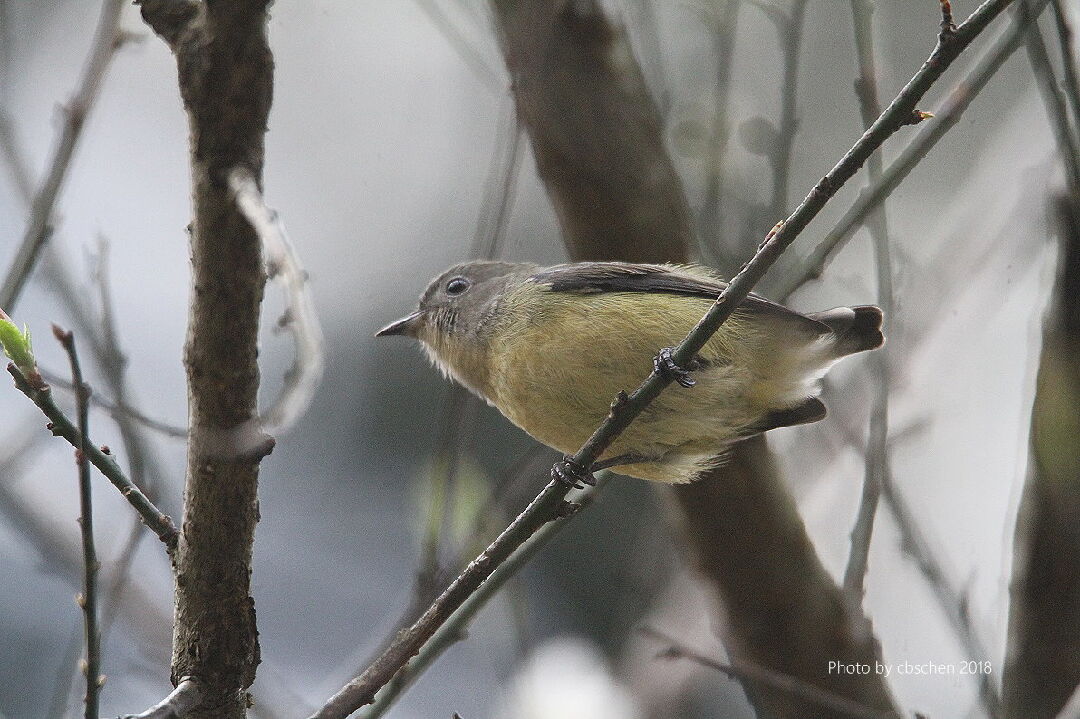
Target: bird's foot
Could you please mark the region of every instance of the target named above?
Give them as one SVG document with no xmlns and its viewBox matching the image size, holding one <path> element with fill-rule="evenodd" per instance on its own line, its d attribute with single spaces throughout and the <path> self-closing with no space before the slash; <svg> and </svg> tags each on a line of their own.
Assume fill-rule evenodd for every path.
<svg viewBox="0 0 1080 719">
<path fill-rule="evenodd" d="M 583 485 L 596 486 L 596 479 L 590 470 L 577 462 L 567 454 L 563 459 L 555 463 L 551 470 L 551 478 L 575 488 L 583 490 Z"/>
<path fill-rule="evenodd" d="M 680 366 L 674 361 L 673 354 L 674 348 L 668 347 L 660 350 L 653 361 L 655 372 L 661 376 L 677 383 L 685 388 L 690 388 L 696 385 L 696 381 L 690 375 L 691 368 L 685 368 Z"/>
</svg>

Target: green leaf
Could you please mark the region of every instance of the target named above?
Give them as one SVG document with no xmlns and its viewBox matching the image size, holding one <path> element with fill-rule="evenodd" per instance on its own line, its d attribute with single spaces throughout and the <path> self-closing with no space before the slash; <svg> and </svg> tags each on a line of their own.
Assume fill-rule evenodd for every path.
<svg viewBox="0 0 1080 719">
<path fill-rule="evenodd" d="M 3 347 L 4 352 L 24 375 L 29 375 L 36 372 L 36 362 L 33 354 L 29 330 L 25 327 L 20 331 L 16 324 L 9 319 L 0 319 L 0 343 Z"/>
</svg>

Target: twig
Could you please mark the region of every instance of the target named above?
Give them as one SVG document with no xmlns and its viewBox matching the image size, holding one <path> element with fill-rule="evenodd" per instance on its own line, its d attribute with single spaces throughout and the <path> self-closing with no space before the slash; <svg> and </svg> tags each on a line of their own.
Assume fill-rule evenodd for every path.
<svg viewBox="0 0 1080 719">
<path fill-rule="evenodd" d="M 198 682 L 190 677 L 185 677 L 179 682 L 174 690 L 159 703 L 136 715 L 126 715 L 121 719 L 180 719 L 200 705 L 203 700 L 202 689 Z"/>
<path fill-rule="evenodd" d="M 951 572 L 945 568 L 934 552 L 934 544 L 928 540 L 920 528 L 916 517 L 901 495 L 890 473 L 885 476 L 882 486 L 882 496 L 898 527 L 903 548 L 923 575 L 968 656 L 973 659 L 988 658 L 989 654 L 972 625 L 966 596 L 950 579 Z M 981 699 L 990 716 L 998 717 L 1003 715 L 1001 701 L 990 675 L 984 673 L 979 679 Z"/>
<path fill-rule="evenodd" d="M 788 278 L 771 293 L 782 302 L 809 281 L 819 278 L 828 262 L 846 243 L 867 218 L 899 185 L 949 130 L 956 125 L 965 110 L 1022 42 L 1029 23 L 1023 19 L 1012 26 L 966 80 L 958 84 L 929 128 L 911 143 L 883 174 L 880 181 L 861 193 L 858 199 L 800 265 L 802 269 Z M 1036 12 L 1041 11 L 1050 0 L 1036 0 Z"/>
<path fill-rule="evenodd" d="M 642 633 L 668 645 L 657 654 L 658 658 L 677 659 L 687 659 L 706 667 L 719 671 L 731 678 L 776 690 L 834 712 L 841 716 L 859 719 L 896 719 L 896 714 L 867 706 L 843 696 L 826 691 L 796 677 L 774 671 L 764 667 L 744 662 L 723 663 L 692 649 L 670 636 L 650 627 L 643 627 Z"/>
<path fill-rule="evenodd" d="M 1080 126 L 1080 80 L 1077 76 L 1077 60 L 1073 46 L 1073 30 L 1069 26 L 1062 0 L 1051 0 L 1051 6 L 1054 16 L 1063 68 L 1065 94 L 1072 109 L 1073 122 Z"/>
<path fill-rule="evenodd" d="M 497 94 L 505 92 L 508 86 L 506 79 L 489 63 L 448 16 L 437 1 L 431 0 L 415 0 L 416 5 L 428 18 L 434 27 L 439 31 L 478 80 L 490 91 Z"/>
<path fill-rule="evenodd" d="M 836 192 L 883 142 L 903 126 L 919 121 L 916 103 L 959 55 L 1012 0 L 987 0 L 945 41 L 940 41 L 928 59 L 873 125 L 815 187 L 791 215 L 771 231 L 752 258 L 729 283 L 708 312 L 671 354 L 676 365 L 685 367 L 749 293 L 753 286 Z M 484 551 L 474 559 L 411 627 L 403 631 L 371 665 L 326 702 L 313 717 L 320 719 L 342 718 L 374 700 L 374 696 L 415 655 L 455 610 L 530 536 L 557 515 L 557 509 L 571 488 L 554 478 Z M 568 459 L 571 464 L 587 468 L 672 380 L 655 370 L 634 393 L 617 397 L 608 416 L 580 450 Z"/>
<path fill-rule="evenodd" d="M 287 308 L 278 324 L 292 334 L 295 347 L 294 362 L 287 372 L 281 392 L 269 409 L 260 416 L 264 430 L 272 433 L 288 431 L 310 406 L 325 369 L 325 350 L 322 330 L 309 290 L 307 277 L 288 238 L 278 214 L 267 207 L 254 176 L 246 168 L 235 168 L 229 174 L 229 186 L 240 210 L 256 232 L 265 251 L 269 278 L 280 280 L 285 290 Z"/>
<path fill-rule="evenodd" d="M 104 411 L 119 422 L 125 419 L 129 419 L 138 424 L 165 436 L 176 439 L 187 439 L 187 429 L 158 419 L 150 417 L 131 407 L 101 396 L 96 393 L 89 398 L 92 405 Z M 50 370 L 42 369 L 40 375 L 55 388 L 71 392 L 75 391 L 71 383 Z"/>
<path fill-rule="evenodd" d="M 101 661 L 97 606 L 98 602 L 97 589 L 98 562 L 94 544 L 92 499 L 89 463 L 87 459 L 88 415 L 88 397 L 90 390 L 84 383 L 73 334 L 53 324 L 53 333 L 68 355 L 76 397 L 78 432 L 78 443 L 76 447 L 76 460 L 78 468 L 80 504 L 80 524 L 84 566 L 84 580 L 83 591 L 77 600 L 84 613 L 84 635 L 86 650 L 84 673 L 86 678 L 85 719 L 98 719 L 100 690 L 105 680 L 100 671 Z"/>
<path fill-rule="evenodd" d="M 784 19 L 776 25 L 780 38 L 780 45 L 784 50 L 780 121 L 777 136 L 778 144 L 770 158 L 772 169 L 772 201 L 768 208 L 769 217 L 780 217 L 788 205 L 792 152 L 797 131 L 798 119 L 796 115 L 799 60 L 807 4 L 807 0 L 794 0 L 786 13 L 779 13 Z M 875 113 L 867 122 L 872 120 L 880 113 Z"/>
<path fill-rule="evenodd" d="M 883 480 L 889 461 L 888 426 L 889 376 L 887 347 L 874 353 L 871 359 L 877 382 L 870 422 L 862 495 L 856 521 L 851 532 L 851 549 L 844 577 L 844 587 L 855 606 L 861 605 L 874 523 Z M 855 85 L 864 124 L 868 124 L 880 113 L 873 46 L 872 7 L 867 0 L 851 0 L 859 74 Z M 892 267 L 887 220 L 883 204 L 870 217 L 869 229 L 873 241 L 879 305 L 886 317 L 891 317 L 893 304 Z M 881 157 L 877 153 L 866 163 L 869 184 L 879 181 L 882 173 Z M 943 28 L 954 32 L 948 0 L 942 0 Z"/>
<path fill-rule="evenodd" d="M 942 16 L 940 27 L 941 36 L 943 39 L 956 31 L 956 27 L 954 22 L 950 0 L 940 0 L 940 5 Z"/>
<path fill-rule="evenodd" d="M 1017 6 L 1017 22 L 1030 23 L 1030 29 L 1026 36 L 1026 50 L 1044 102 L 1049 119 L 1062 155 L 1068 182 L 1072 194 L 1080 196 L 1080 148 L 1069 122 L 1065 101 L 1061 95 L 1050 58 L 1037 22 L 1037 18 L 1045 4 L 1040 4 L 1038 12 L 1034 9 L 1036 5 L 1032 0 L 1021 0 Z"/>
<path fill-rule="evenodd" d="M 121 41 L 119 22 L 125 0 L 104 0 L 93 46 L 77 90 L 66 107 L 64 124 L 43 182 L 32 202 L 28 225 L 14 260 L 0 287 L 0 306 L 10 311 L 14 309 L 19 295 L 36 262 L 42 247 L 50 235 L 53 210 L 87 117 L 98 95 L 107 67 Z"/>
<path fill-rule="evenodd" d="M 720 223 L 726 154 L 731 134 L 729 124 L 730 93 L 736 32 L 740 2 L 736 0 L 725 0 L 720 8 L 702 8 L 703 16 L 712 21 L 715 64 L 714 101 L 708 147 L 705 156 L 706 182 L 703 201 L 698 218 L 699 228 L 698 236 L 701 249 L 719 254 L 719 248 L 712 242 L 706 242 L 705 237 L 722 238 Z"/>
<path fill-rule="evenodd" d="M 161 512 L 136 485 L 129 480 L 113 459 L 88 439 L 84 453 L 92 464 L 113 484 L 136 510 L 150 529 L 155 532 L 171 554 L 176 545 L 177 531 L 170 517 Z M 53 434 L 62 437 L 75 447 L 82 447 L 80 432 L 53 401 L 50 388 L 46 385 L 44 389 L 35 388 L 13 364 L 9 364 L 7 369 L 14 379 L 16 388 L 29 398 L 50 419 L 49 428 Z"/>
<path fill-rule="evenodd" d="M 513 110 L 512 100 L 506 124 L 501 128 L 500 134 L 506 137 L 506 147 L 497 152 L 487 178 L 486 198 L 482 207 L 482 213 L 490 207 L 494 207 L 490 217 L 479 217 L 469 256 L 476 258 L 495 258 L 504 243 L 508 221 L 515 197 L 524 151 L 524 128 Z"/>
<path fill-rule="evenodd" d="M 384 715 L 402 693 L 440 656 L 452 645 L 463 638 L 468 625 L 479 610 L 542 548 L 548 544 L 560 532 L 586 507 L 594 501 L 607 481 L 601 480 L 596 488 L 587 490 L 575 498 L 575 508 L 566 521 L 550 523 L 535 533 L 466 600 L 438 630 L 411 661 L 377 694 L 373 703 L 359 715 L 360 719 L 375 719 Z"/>
</svg>

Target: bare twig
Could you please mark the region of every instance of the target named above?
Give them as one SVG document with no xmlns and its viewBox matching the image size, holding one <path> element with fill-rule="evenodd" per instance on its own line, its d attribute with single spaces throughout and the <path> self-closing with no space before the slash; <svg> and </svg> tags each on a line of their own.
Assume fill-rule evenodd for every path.
<svg viewBox="0 0 1080 719">
<path fill-rule="evenodd" d="M 309 407 L 325 370 L 325 352 L 323 334 L 310 292 L 307 277 L 287 236 L 283 225 L 276 212 L 267 207 L 253 175 L 248 170 L 236 168 L 229 175 L 229 183 L 240 209 L 257 233 L 264 249 L 271 279 L 279 279 L 285 291 L 287 307 L 278 325 L 288 330 L 293 337 L 295 348 L 294 362 L 287 372 L 281 393 L 261 418 L 264 430 L 274 433 L 290 430 Z"/>
<path fill-rule="evenodd" d="M 844 577 L 844 586 L 854 604 L 861 605 L 874 523 L 883 480 L 889 463 L 888 425 L 889 371 L 886 346 L 870 357 L 876 376 L 875 395 L 871 415 L 862 494 L 860 505 L 851 535 L 851 549 Z M 855 84 L 863 123 L 868 124 L 880 113 L 873 46 L 872 5 L 866 0 L 852 0 L 852 7 L 859 74 Z M 870 233 L 873 241 L 878 292 L 878 303 L 886 317 L 892 317 L 893 298 L 890 242 L 884 204 L 870 216 Z M 880 181 L 882 166 L 880 154 L 876 154 L 867 161 L 868 183 Z M 943 0 L 943 27 L 954 31 L 948 0 Z"/>
<path fill-rule="evenodd" d="M 121 493 L 136 510 L 150 529 L 156 533 L 170 553 L 176 547 L 177 531 L 171 519 L 157 508 L 137 486 L 131 482 L 112 458 L 87 439 L 85 453 L 89 460 Z M 28 397 L 50 420 L 49 428 L 55 435 L 63 437 L 74 447 L 82 447 L 80 431 L 53 401 L 50 388 L 35 388 L 12 363 L 7 368 L 14 379 L 16 388 Z"/>
<path fill-rule="evenodd" d="M 1051 6 L 1055 21 L 1063 70 L 1065 95 L 1072 109 L 1073 122 L 1080 125 L 1080 80 L 1077 75 L 1077 60 L 1073 45 L 1074 32 L 1069 25 L 1064 7 L 1063 0 L 1051 0 Z"/>
<path fill-rule="evenodd" d="M 179 682 L 174 690 L 159 703 L 136 715 L 126 715 L 121 719 L 180 719 L 186 715 L 201 704 L 203 700 L 203 693 L 201 687 L 197 681 L 190 677 L 185 677 Z"/>
<path fill-rule="evenodd" d="M 685 367 L 732 313 L 774 262 L 837 191 L 884 141 L 901 128 L 919 120 L 915 105 L 958 56 L 1008 4 L 1011 0 L 987 0 L 946 40 L 941 40 L 926 62 L 870 128 L 813 189 L 794 212 L 771 231 L 749 262 L 735 275 L 705 316 L 672 352 L 673 362 Z M 412 626 L 398 634 L 397 638 L 368 668 L 327 701 L 314 716 L 319 719 L 342 718 L 374 700 L 374 696 L 414 656 L 449 617 L 525 540 L 554 517 L 570 486 L 554 478 L 482 554 L 470 563 Z M 670 376 L 655 371 L 629 396 L 623 393 L 612 402 L 612 411 L 580 450 L 566 461 L 588 469 L 615 439 L 671 381 Z"/>
<path fill-rule="evenodd" d="M 87 459 L 88 443 L 88 397 L 90 390 L 84 383 L 73 334 L 53 324 L 53 333 L 68 355 L 76 397 L 78 432 L 78 442 L 76 446 L 76 460 L 78 468 L 80 505 L 80 524 L 84 566 L 84 578 L 83 591 L 78 600 L 84 615 L 84 636 L 86 651 L 84 673 L 86 678 L 85 709 L 85 719 L 98 719 L 100 690 L 105 680 L 100 671 L 101 662 L 97 604 L 98 562 L 94 545 L 93 526 L 92 493 L 89 463 Z"/>
<path fill-rule="evenodd" d="M 843 696 L 826 691 L 796 677 L 746 662 L 723 663 L 689 647 L 670 636 L 650 627 L 643 627 L 642 633 L 668 645 L 656 656 L 669 659 L 687 659 L 701 665 L 718 671 L 741 682 L 755 684 L 785 693 L 834 712 L 839 716 L 861 719 L 896 719 L 896 715 L 892 712 L 869 707 Z"/>
<path fill-rule="evenodd" d="M 157 419 L 148 416 L 136 409 L 101 396 L 96 393 L 90 397 L 91 405 L 104 411 L 119 422 L 129 419 L 135 423 L 160 434 L 175 439 L 185 439 L 188 431 L 182 427 Z M 70 382 L 50 370 L 42 369 L 41 376 L 55 388 L 73 393 L 74 389 Z"/>
<path fill-rule="evenodd" d="M 828 262 L 846 243 L 867 218 L 899 185 L 922 160 L 945 134 L 956 125 L 965 110 L 1022 42 L 1029 25 L 1027 21 L 1021 20 L 1013 25 L 969 76 L 955 88 L 929 128 L 917 137 L 884 172 L 879 182 L 861 193 L 859 198 L 800 265 L 800 270 L 784 280 L 771 294 L 783 301 L 809 281 L 819 278 Z M 1049 0 L 1036 0 L 1036 12 L 1041 11 Z"/>
<path fill-rule="evenodd" d="M 940 0 L 940 5 L 942 16 L 940 27 L 941 37 L 944 38 L 955 32 L 956 28 L 953 18 L 951 4 L 950 0 Z"/>
<path fill-rule="evenodd" d="M 882 497 L 896 522 L 904 551 L 911 558 L 931 589 L 954 632 L 970 658 L 979 660 L 991 656 L 972 624 L 965 592 L 955 585 L 951 577 L 952 573 L 936 555 L 933 542 L 926 537 L 914 513 L 907 504 L 889 472 L 885 477 L 882 487 Z M 1001 700 L 989 676 L 984 674 L 985 678 L 980 680 L 980 697 L 991 717 L 1002 716 Z"/>
<path fill-rule="evenodd" d="M 432 24 L 443 36 L 474 75 L 487 89 L 496 94 L 502 94 L 507 90 L 508 84 L 507 79 L 489 63 L 448 15 L 437 0 L 415 0 L 416 5 L 428 18 Z"/>
<path fill-rule="evenodd" d="M 433 635 L 413 659 L 407 663 L 391 682 L 378 692 L 373 703 L 359 715 L 363 719 L 376 719 L 383 716 L 401 694 L 450 646 L 463 638 L 468 625 L 476 614 L 539 550 L 545 546 L 560 532 L 587 506 L 592 503 L 607 481 L 601 480 L 595 489 L 587 489 L 575 498 L 574 508 L 567 521 L 550 523 L 535 533 L 472 594 Z"/>
<path fill-rule="evenodd" d="M 1071 192 L 1075 195 L 1080 195 L 1080 146 L 1069 121 L 1065 101 L 1062 97 L 1051 61 L 1042 34 L 1036 20 L 1046 3 L 1037 3 L 1033 0 L 1021 0 L 1017 6 L 1017 21 L 1031 24 L 1026 37 L 1026 50 L 1043 99 L 1050 122 L 1063 158 L 1064 167 Z"/>
<path fill-rule="evenodd" d="M 698 217 L 699 229 L 698 236 L 703 250 L 719 251 L 714 244 L 721 235 L 720 223 L 726 153 L 731 136 L 729 111 L 731 82 L 737 23 L 740 4 L 739 0 L 724 0 L 719 7 L 703 8 L 703 14 L 711 23 L 715 62 L 714 100 L 708 146 L 705 153 L 705 188 L 703 201 Z"/>
<path fill-rule="evenodd" d="M 36 262 L 42 247 L 50 235 L 53 210 L 87 117 L 98 95 L 107 68 L 122 38 L 118 24 L 125 0 L 104 0 L 93 47 L 76 92 L 66 106 L 64 124 L 45 177 L 32 203 L 28 225 L 14 260 L 0 287 L 0 306 L 10 311 L 14 309 L 19 295 Z"/>
<path fill-rule="evenodd" d="M 778 144 L 770 158 L 772 169 L 772 201 L 768 208 L 768 216 L 773 218 L 781 216 L 788 204 L 792 155 L 798 122 L 796 113 L 799 60 L 807 4 L 807 0 L 793 0 L 785 13 L 779 13 L 783 19 L 777 22 L 777 30 L 780 36 L 779 46 L 784 49 L 780 120 L 777 135 Z M 875 113 L 867 122 L 871 121 L 880 113 Z"/>
</svg>

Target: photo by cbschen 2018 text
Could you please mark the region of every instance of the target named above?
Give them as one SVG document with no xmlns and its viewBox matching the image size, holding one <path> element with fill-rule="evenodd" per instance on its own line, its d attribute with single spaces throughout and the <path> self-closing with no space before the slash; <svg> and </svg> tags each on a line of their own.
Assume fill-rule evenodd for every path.
<svg viewBox="0 0 1080 719">
<path fill-rule="evenodd" d="M 988 660 L 970 660 L 958 662 L 944 663 L 928 661 L 917 662 L 905 661 L 893 663 L 875 661 L 873 664 L 857 662 L 853 663 L 847 662 L 829 661 L 828 674 L 853 675 L 863 675 L 874 674 L 887 676 L 898 675 L 918 676 L 957 675 L 987 675 L 992 673 L 992 663 Z"/>
</svg>

